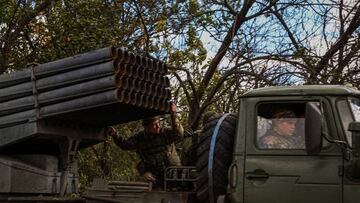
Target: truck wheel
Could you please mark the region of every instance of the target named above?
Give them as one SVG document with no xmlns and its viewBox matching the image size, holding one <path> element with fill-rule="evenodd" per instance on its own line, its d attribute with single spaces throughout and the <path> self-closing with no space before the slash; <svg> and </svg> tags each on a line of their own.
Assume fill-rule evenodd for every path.
<svg viewBox="0 0 360 203">
<path fill-rule="evenodd" d="M 220 195 L 225 194 L 228 182 L 228 169 L 232 161 L 232 156 L 236 124 L 237 118 L 235 114 L 229 114 L 224 120 L 220 126 L 217 137 L 216 142 L 214 153 L 213 170 L 213 183 L 214 201 Z M 197 151 L 198 161 L 196 165 L 197 170 L 199 174 L 196 184 L 197 190 L 197 202 L 202 203 L 209 202 L 210 195 L 209 194 L 209 184 L 208 163 L 211 139 L 214 131 L 219 120 L 224 114 L 216 114 L 208 119 L 205 125 L 202 133 L 199 137 L 199 141 Z"/>
</svg>

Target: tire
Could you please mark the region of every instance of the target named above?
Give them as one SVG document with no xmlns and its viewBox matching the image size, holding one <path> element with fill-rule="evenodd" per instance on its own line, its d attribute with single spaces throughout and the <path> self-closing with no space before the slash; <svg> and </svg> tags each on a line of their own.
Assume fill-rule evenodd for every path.
<svg viewBox="0 0 360 203">
<path fill-rule="evenodd" d="M 230 165 L 232 161 L 232 157 L 234 140 L 235 131 L 237 118 L 235 114 L 229 114 L 224 120 L 221 125 L 218 133 L 214 152 L 213 167 L 213 182 L 214 200 L 216 203 L 216 200 L 219 195 L 226 194 L 226 192 L 228 181 L 228 170 Z M 208 160 L 212 135 L 214 131 L 218 121 L 224 114 L 216 114 L 209 118 L 205 125 L 202 133 L 199 138 L 199 141 L 197 149 L 197 154 L 198 160 L 196 166 L 197 170 L 199 174 L 196 182 L 197 196 L 197 203 L 205 203 L 210 202 L 209 190 L 209 186 L 208 182 L 209 180 L 208 169 Z"/>
</svg>

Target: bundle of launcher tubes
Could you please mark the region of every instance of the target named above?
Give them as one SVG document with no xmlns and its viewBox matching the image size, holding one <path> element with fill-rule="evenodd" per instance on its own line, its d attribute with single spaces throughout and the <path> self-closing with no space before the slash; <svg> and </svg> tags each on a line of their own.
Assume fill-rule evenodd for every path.
<svg viewBox="0 0 360 203">
<path fill-rule="evenodd" d="M 166 76 L 168 72 L 166 64 L 160 61 L 137 55 L 116 47 L 109 47 L 43 64 L 32 66 L 20 71 L 0 75 L 0 129 L 38 120 L 57 119 L 72 122 L 95 125 L 99 127 L 128 122 L 151 116 L 168 113 L 169 109 L 168 103 L 171 98 L 169 87 L 169 80 Z"/>
</svg>

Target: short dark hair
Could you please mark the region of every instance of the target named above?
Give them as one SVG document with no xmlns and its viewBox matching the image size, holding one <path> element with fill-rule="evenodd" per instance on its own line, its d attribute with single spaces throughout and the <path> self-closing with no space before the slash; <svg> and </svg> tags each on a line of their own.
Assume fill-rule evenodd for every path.
<svg viewBox="0 0 360 203">
<path fill-rule="evenodd" d="M 279 109 L 275 110 L 275 111 L 273 115 L 273 118 L 279 118 L 277 119 L 286 118 L 296 118 L 296 116 L 295 114 L 292 110 L 288 109 Z"/>
<path fill-rule="evenodd" d="M 155 121 L 159 120 L 159 117 L 157 116 L 152 116 L 154 117 L 150 117 L 143 119 L 142 124 L 144 125 L 142 126 L 147 126 Z"/>
</svg>

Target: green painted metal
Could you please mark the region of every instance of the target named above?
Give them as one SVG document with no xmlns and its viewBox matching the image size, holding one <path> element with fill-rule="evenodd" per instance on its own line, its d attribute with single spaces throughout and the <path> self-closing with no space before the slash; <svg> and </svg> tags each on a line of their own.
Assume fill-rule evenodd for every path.
<svg viewBox="0 0 360 203">
<path fill-rule="evenodd" d="M 345 144 L 334 144 L 346 142 L 346 136 L 341 124 L 341 119 L 338 113 L 337 100 L 348 96 L 360 97 L 360 91 L 347 87 L 323 85 L 311 85 L 309 86 L 279 87 L 268 87 L 249 91 L 240 98 L 240 105 L 238 126 L 234 150 L 233 165 L 236 165 L 236 170 L 235 187 L 229 187 L 228 194 L 229 202 L 248 203 L 276 202 L 281 203 L 293 202 L 340 203 L 351 203 L 359 201 L 360 182 L 351 179 L 345 172 L 355 164 L 350 160 L 356 159 L 356 153 L 346 149 Z M 320 102 L 323 116 L 322 134 L 335 143 L 327 143 L 323 137 L 323 146 L 320 153 L 313 155 L 308 155 L 305 150 L 262 150 L 257 147 L 257 109 L 259 105 L 266 103 L 277 103 L 281 104 L 315 102 Z M 269 176 L 261 176 L 257 179 L 247 179 L 248 175 L 260 171 Z"/>
<path fill-rule="evenodd" d="M 281 86 L 267 87 L 251 90 L 245 93 L 242 97 L 256 97 L 271 96 L 269 97 L 276 96 L 293 96 L 299 95 L 307 96 L 305 95 L 312 96 L 310 95 L 317 96 L 315 95 L 330 96 L 348 96 L 352 95 L 354 96 L 358 96 L 360 95 L 360 91 L 350 87 L 346 87 L 337 85 L 306 85 L 302 86 Z"/>
</svg>

